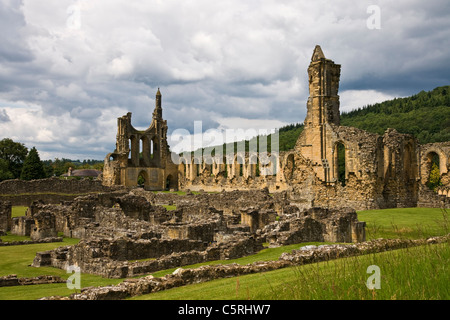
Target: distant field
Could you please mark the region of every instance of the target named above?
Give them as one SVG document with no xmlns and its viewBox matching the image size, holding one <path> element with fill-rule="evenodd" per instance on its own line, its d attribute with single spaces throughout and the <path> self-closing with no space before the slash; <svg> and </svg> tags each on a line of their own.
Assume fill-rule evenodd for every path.
<svg viewBox="0 0 450 320">
<path fill-rule="evenodd" d="M 12 217 L 14 217 L 25 216 L 28 207 L 24 206 L 13 206 L 12 209 Z"/>
</svg>

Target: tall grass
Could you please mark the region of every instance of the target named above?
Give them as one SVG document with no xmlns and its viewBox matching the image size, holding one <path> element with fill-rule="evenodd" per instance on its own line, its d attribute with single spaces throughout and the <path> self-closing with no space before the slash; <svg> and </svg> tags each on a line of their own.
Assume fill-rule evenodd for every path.
<svg viewBox="0 0 450 320">
<path fill-rule="evenodd" d="M 268 300 L 410 300 L 450 300 L 448 264 L 450 257 L 450 251 L 448 243 L 436 245 L 430 245 L 342 259 L 282 269 L 269 272 L 215 280 L 210 282 L 185 286 L 151 294 L 136 297 L 132 299 L 141 300 L 211 299 Z M 367 268 L 372 265 L 380 266 L 381 274 L 380 281 L 381 289 L 368 289 L 366 283 L 371 274 L 367 272 Z"/>
<path fill-rule="evenodd" d="M 271 292 L 270 299 L 304 299 L 313 300 L 317 299 L 326 300 L 390 300 L 394 299 L 409 300 L 446 300 L 450 298 L 448 265 L 450 258 L 450 252 L 448 244 L 429 245 L 413 248 L 398 250 L 358 257 L 353 257 L 325 262 L 305 267 L 294 267 L 295 276 L 285 283 L 283 288 L 279 287 Z M 368 289 L 366 284 L 372 273 L 368 271 L 368 266 L 377 265 L 380 269 L 380 289 Z"/>
</svg>

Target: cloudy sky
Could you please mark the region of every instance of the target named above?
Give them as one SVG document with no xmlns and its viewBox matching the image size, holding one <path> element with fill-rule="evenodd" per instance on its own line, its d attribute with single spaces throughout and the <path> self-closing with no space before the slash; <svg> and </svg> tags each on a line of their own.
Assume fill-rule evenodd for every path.
<svg viewBox="0 0 450 320">
<path fill-rule="evenodd" d="M 341 65 L 340 97 L 342 111 L 393 98 L 406 96 L 450 83 L 450 0 L 371 1 L 233 0 L 216 1 L 204 0 L 148 0 L 144 1 L 102 0 L 0 0 L 0 139 L 8 137 L 29 147 L 36 146 L 42 158 L 101 159 L 114 150 L 117 118 L 131 111 L 133 126 L 144 129 L 150 124 L 156 91 L 159 86 L 163 97 L 163 116 L 169 123 L 169 139 L 174 130 L 194 131 L 194 121 L 202 121 L 202 130 L 244 128 L 267 129 L 304 121 L 308 94 L 306 71 L 315 45 L 320 44 L 326 57 Z"/>
</svg>

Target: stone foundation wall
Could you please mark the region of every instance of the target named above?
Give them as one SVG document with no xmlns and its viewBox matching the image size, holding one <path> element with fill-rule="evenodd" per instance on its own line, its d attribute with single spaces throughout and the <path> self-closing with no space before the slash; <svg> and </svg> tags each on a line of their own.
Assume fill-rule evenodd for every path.
<svg viewBox="0 0 450 320">
<path fill-rule="evenodd" d="M 66 280 L 64 280 L 57 276 L 46 275 L 29 278 L 23 278 L 25 277 L 18 278 L 17 275 L 10 275 L 6 276 L 0 277 L 0 287 L 18 286 L 29 285 L 49 284 L 56 283 L 66 283 Z"/>
<path fill-rule="evenodd" d="M 256 233 L 258 236 L 263 238 L 272 246 L 286 245 L 304 242 L 345 242 L 349 243 L 354 242 L 361 242 L 365 241 L 365 223 L 358 221 L 356 211 L 350 208 L 334 209 L 312 208 L 305 211 L 300 211 L 290 216 L 282 216 L 279 221 L 267 225 Z"/>
<path fill-rule="evenodd" d="M 105 239 L 94 241 L 82 241 L 74 246 L 61 247 L 54 250 L 37 253 L 32 265 L 34 267 L 50 266 L 65 269 L 70 265 L 76 265 L 81 268 L 81 272 L 100 275 L 111 278 L 121 278 L 135 276 L 170 268 L 216 260 L 233 259 L 255 253 L 263 248 L 262 243 L 251 236 L 250 238 L 235 238 L 223 243 L 217 243 L 207 248 L 204 242 L 188 240 L 158 240 L 154 239 L 146 241 L 109 240 Z M 133 261 L 129 260 L 150 259 L 146 261 Z"/>
<path fill-rule="evenodd" d="M 18 194 L 41 193 L 53 193 L 76 194 L 82 194 L 94 192 L 110 191 L 112 189 L 102 185 L 100 180 L 82 179 L 81 180 L 75 179 L 62 179 L 55 177 L 51 178 L 34 180 L 29 181 L 16 179 L 14 180 L 7 180 L 0 182 L 0 194 L 4 195 L 7 194 Z"/>
<path fill-rule="evenodd" d="M 23 245 L 38 244 L 45 243 L 62 242 L 63 240 L 64 239 L 60 237 L 57 237 L 53 238 L 47 238 L 36 240 L 24 240 L 20 241 L 2 242 L 0 240 L 0 246 L 10 246 Z"/>
<path fill-rule="evenodd" d="M 34 180 L 29 181 L 23 180 L 7 180 L 0 182 L 0 201 L 10 201 L 14 205 L 28 206 L 34 201 L 41 200 L 47 203 L 59 203 L 62 201 L 69 201 L 83 194 L 106 192 L 123 189 L 119 186 L 107 187 L 102 185 L 101 181 L 88 179 L 61 179 L 53 176 L 53 178 Z"/>
<path fill-rule="evenodd" d="M 446 209 L 450 209 L 450 197 L 449 197 L 445 195 L 440 195 L 437 193 L 431 190 L 426 186 L 424 185 L 420 185 L 417 207 L 439 208 Z"/>
</svg>

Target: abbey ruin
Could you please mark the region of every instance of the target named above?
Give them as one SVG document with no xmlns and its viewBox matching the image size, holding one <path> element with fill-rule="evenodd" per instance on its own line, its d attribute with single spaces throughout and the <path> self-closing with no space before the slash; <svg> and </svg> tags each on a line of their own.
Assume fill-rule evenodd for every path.
<svg viewBox="0 0 450 320">
<path fill-rule="evenodd" d="M 245 151 L 211 158 L 175 155 L 170 152 L 167 140 L 168 126 L 162 115 L 162 96 L 158 88 L 152 121 L 147 130 L 139 131 L 131 125 L 131 112 L 118 119 L 116 149 L 106 156 L 102 180 L 63 180 L 56 178 L 28 181 L 2 181 L 0 185 L 0 230 L 31 237 L 31 241 L 61 241 L 57 234 L 80 239 L 78 244 L 37 253 L 32 267 L 51 266 L 68 270 L 69 266 L 78 266 L 82 272 L 113 278 L 122 278 L 148 274 L 156 271 L 210 261 L 232 259 L 256 253 L 266 246 L 278 246 L 303 242 L 324 242 L 357 243 L 365 241 L 365 222 L 357 220 L 356 210 L 402 207 L 448 207 L 450 202 L 450 183 L 449 166 L 450 142 L 419 145 L 416 138 L 389 128 L 382 136 L 354 128 L 340 126 L 339 95 L 340 66 L 325 57 L 320 47 L 316 45 L 308 70 L 310 94 L 304 128 L 293 150 L 265 153 Z M 431 159 L 435 155 L 439 157 L 442 186 L 436 193 L 426 186 L 429 175 Z M 28 206 L 27 215 L 11 218 L 11 205 Z M 58 190 L 62 195 L 44 194 L 48 190 Z M 183 191 L 183 195 L 159 190 Z M 340 161 L 339 154 L 345 158 L 345 162 Z M 35 196 L 33 190 L 41 190 Z"/>
</svg>

